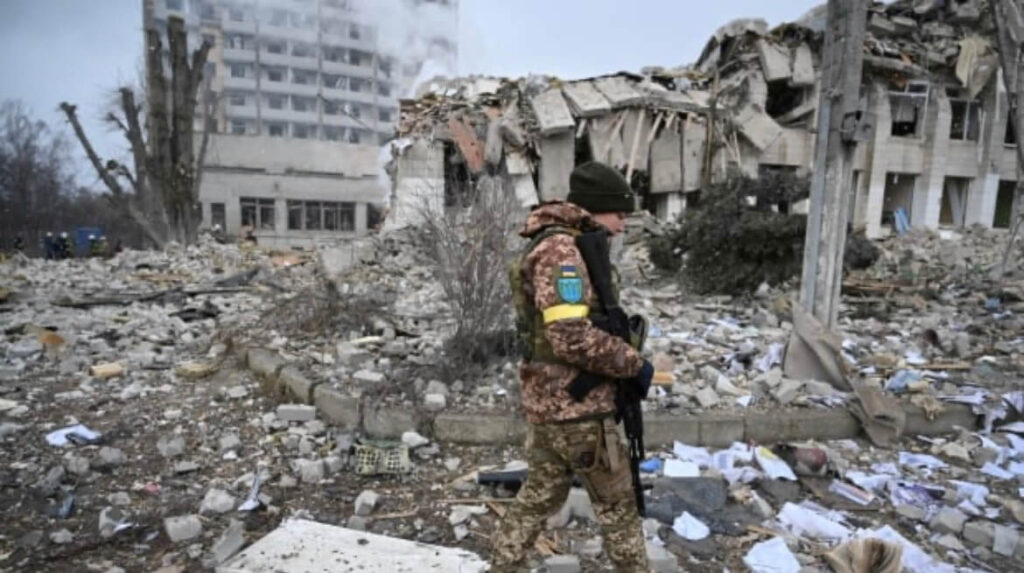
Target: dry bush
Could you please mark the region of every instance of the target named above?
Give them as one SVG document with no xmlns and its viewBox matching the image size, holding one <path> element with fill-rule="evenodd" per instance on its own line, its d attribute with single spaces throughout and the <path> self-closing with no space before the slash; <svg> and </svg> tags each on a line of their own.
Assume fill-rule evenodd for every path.
<svg viewBox="0 0 1024 573">
<path fill-rule="evenodd" d="M 456 373 L 473 364 L 484 365 L 497 356 L 507 356 L 513 352 L 515 340 L 507 275 L 509 263 L 519 244 L 516 232 L 523 220 L 524 210 L 503 180 L 483 175 L 474 188 L 468 181 L 463 192 L 454 193 L 454 205 L 442 208 L 426 204 L 420 209 L 419 244 L 428 258 L 426 262 L 442 289 L 454 322 L 454 331 L 445 343 L 445 365 L 450 372 Z"/>
</svg>

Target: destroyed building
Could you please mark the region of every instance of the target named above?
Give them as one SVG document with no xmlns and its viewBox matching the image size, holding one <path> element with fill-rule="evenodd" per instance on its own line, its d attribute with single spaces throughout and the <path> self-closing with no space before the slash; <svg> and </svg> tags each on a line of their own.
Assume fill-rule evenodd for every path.
<svg viewBox="0 0 1024 573">
<path fill-rule="evenodd" d="M 695 64 L 674 69 L 647 68 L 640 74 L 624 73 L 572 81 L 542 77 L 514 80 L 483 78 L 434 82 L 415 100 L 402 101 L 393 185 L 395 223 L 400 225 L 411 207 L 426 201 L 451 203 L 457 184 L 486 172 L 503 176 L 523 204 L 566 197 L 569 174 L 576 164 L 594 159 L 612 163 L 631 179 L 644 207 L 663 219 L 672 219 L 699 200 L 701 188 L 736 167 L 752 177 L 766 170 L 811 171 L 815 144 L 825 16 L 823 5 L 799 20 L 770 30 L 762 20 L 739 20 L 716 31 Z M 863 115 L 869 128 L 857 150 L 851 188 L 851 223 L 871 238 L 882 238 L 894 230 L 897 222 L 915 227 L 964 226 L 1008 227 L 1015 209 L 1016 137 L 984 3 L 976 1 L 907 0 L 871 6 L 864 50 Z M 797 211 L 806 205 L 779 205 Z"/>
</svg>

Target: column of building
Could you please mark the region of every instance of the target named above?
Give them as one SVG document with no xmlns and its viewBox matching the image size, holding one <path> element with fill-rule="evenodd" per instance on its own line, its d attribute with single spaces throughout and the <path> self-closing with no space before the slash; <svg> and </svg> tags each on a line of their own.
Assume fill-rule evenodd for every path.
<svg viewBox="0 0 1024 573">
<path fill-rule="evenodd" d="M 984 118 L 979 143 L 981 145 L 977 176 L 972 180 L 968 194 L 965 216 L 965 225 L 980 224 L 987 227 L 992 227 L 1000 179 L 999 170 L 999 162 L 1004 150 L 1005 129 L 1009 108 L 1001 77 L 996 77 L 993 84 L 986 88 L 982 95 L 983 100 Z"/>
<path fill-rule="evenodd" d="M 865 209 L 865 229 L 867 238 L 881 238 L 881 219 L 884 201 L 887 168 L 886 145 L 890 135 L 891 111 L 887 90 L 881 83 L 872 84 L 869 101 L 874 122 L 874 130 L 872 143 L 869 155 L 866 161 L 868 182 L 867 201 Z"/>
<path fill-rule="evenodd" d="M 925 136 L 922 175 L 915 184 L 911 222 L 912 227 L 938 228 L 946 171 L 946 161 L 948 156 L 951 127 L 951 107 L 949 99 L 941 86 L 932 86 L 932 92 L 926 113 Z"/>
</svg>

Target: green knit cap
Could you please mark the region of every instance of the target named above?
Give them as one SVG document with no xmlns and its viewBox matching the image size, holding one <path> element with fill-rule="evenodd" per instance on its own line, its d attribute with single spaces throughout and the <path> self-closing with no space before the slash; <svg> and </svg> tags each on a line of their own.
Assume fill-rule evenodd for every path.
<svg viewBox="0 0 1024 573">
<path fill-rule="evenodd" d="M 580 206 L 592 213 L 633 212 L 635 208 L 634 194 L 628 182 L 615 168 L 599 162 L 588 162 L 575 168 L 570 176 L 570 191 L 567 197 L 567 201 Z"/>
</svg>

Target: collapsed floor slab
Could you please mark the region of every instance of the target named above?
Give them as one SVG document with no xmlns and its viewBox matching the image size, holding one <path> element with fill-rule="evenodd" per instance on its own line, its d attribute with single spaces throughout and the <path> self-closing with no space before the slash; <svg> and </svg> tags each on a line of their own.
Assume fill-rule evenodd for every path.
<svg viewBox="0 0 1024 573">
<path fill-rule="evenodd" d="M 302 573 L 350 571 L 392 573 L 426 571 L 460 573 L 484 572 L 487 564 L 474 553 L 450 548 L 413 542 L 300 519 L 287 520 L 278 528 L 246 549 L 228 562 L 216 569 L 217 573 Z"/>
</svg>

